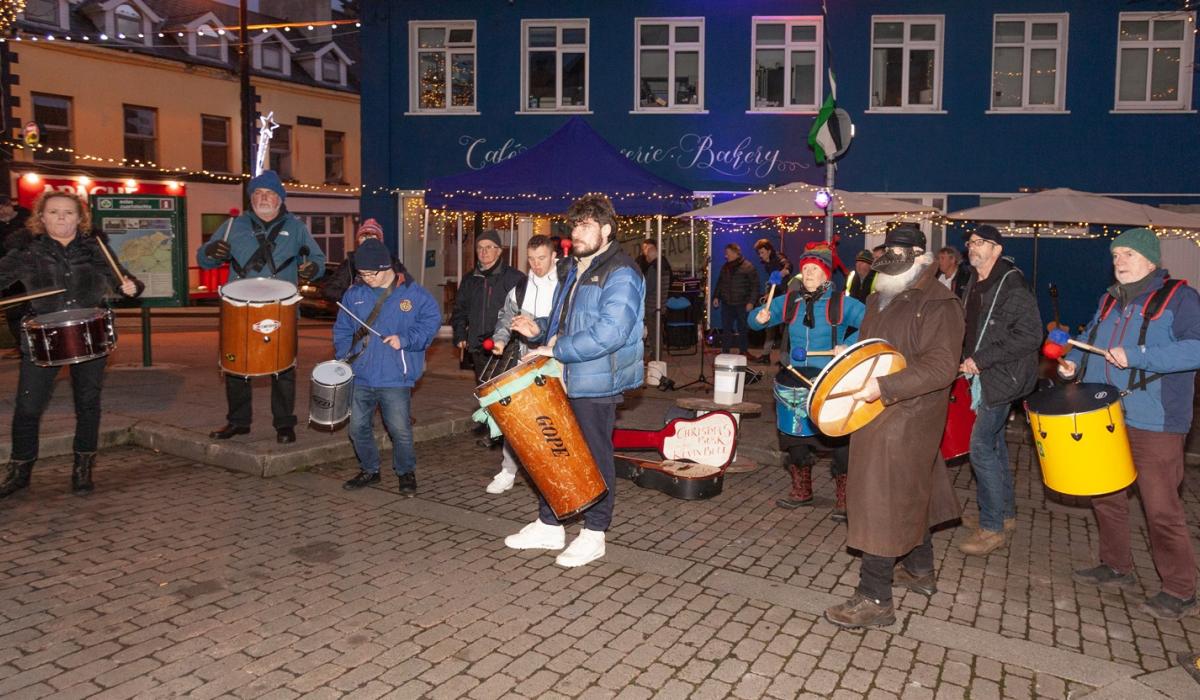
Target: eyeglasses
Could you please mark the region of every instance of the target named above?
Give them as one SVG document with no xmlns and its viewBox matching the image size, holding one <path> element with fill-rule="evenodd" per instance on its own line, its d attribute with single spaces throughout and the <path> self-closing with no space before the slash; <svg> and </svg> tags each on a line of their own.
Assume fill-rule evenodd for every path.
<svg viewBox="0 0 1200 700">
<path fill-rule="evenodd" d="M 360 277 L 367 278 L 373 278 L 378 276 L 382 274 L 387 271 L 378 271 L 360 270 L 358 274 Z"/>
<path fill-rule="evenodd" d="M 980 238 L 976 238 L 967 241 L 966 245 L 969 247 L 979 247 L 986 243 L 994 244 L 994 242 L 987 239 Z"/>
</svg>

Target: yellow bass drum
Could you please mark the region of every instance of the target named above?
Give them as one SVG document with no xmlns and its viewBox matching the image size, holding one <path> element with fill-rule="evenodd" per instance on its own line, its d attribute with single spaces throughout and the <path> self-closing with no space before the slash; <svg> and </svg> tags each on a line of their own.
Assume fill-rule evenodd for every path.
<svg viewBox="0 0 1200 700">
<path fill-rule="evenodd" d="M 1078 496 L 1091 496 L 1112 493 L 1126 488 L 1136 480 L 1136 473 L 1120 400 L 1120 393 L 1114 386 L 1097 383 L 1080 383 L 1065 385 L 1033 394 L 1024 402 L 1032 430 L 1034 443 L 1046 486 L 1061 493 Z"/>
</svg>

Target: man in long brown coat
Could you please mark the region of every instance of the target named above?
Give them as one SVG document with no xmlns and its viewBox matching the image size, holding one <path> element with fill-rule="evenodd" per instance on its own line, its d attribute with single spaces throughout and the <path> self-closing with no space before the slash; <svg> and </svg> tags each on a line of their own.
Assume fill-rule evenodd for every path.
<svg viewBox="0 0 1200 700">
<path fill-rule="evenodd" d="M 892 583 L 932 596 L 936 589 L 930 527 L 960 517 L 960 508 L 939 450 L 948 406 L 948 389 L 956 377 L 965 329 L 962 306 L 950 290 L 936 281 L 932 255 L 925 254 L 926 238 L 916 226 L 902 225 L 887 233 L 884 253 L 871 267 L 877 271 L 874 294 L 870 296 L 859 338 L 882 338 L 897 348 L 907 361 L 905 370 L 870 381 L 854 398 L 866 401 L 882 401 L 886 408 L 876 419 L 851 436 L 847 492 L 848 546 L 861 551 L 860 583 L 852 598 L 825 611 L 826 618 L 835 624 L 850 628 L 893 625 Z"/>
</svg>

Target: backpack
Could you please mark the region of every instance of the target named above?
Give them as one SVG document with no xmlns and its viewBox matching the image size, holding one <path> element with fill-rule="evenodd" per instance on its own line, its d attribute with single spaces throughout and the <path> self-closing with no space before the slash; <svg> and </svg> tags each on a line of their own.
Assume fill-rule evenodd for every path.
<svg viewBox="0 0 1200 700">
<path fill-rule="evenodd" d="M 1161 316 L 1172 297 L 1180 288 L 1186 285 L 1186 280 L 1166 279 L 1162 286 L 1148 297 L 1141 310 L 1142 321 L 1137 342 L 1139 346 L 1144 345 L 1150 324 Z M 1106 293 L 1101 299 L 1097 322 L 1093 326 L 1087 340 L 1088 344 L 1094 345 L 1099 326 L 1116 306 L 1118 300 L 1110 293 Z M 1127 389 L 1131 391 L 1145 388 L 1150 383 L 1160 378 L 1162 374 L 1152 373 L 1148 375 L 1143 369 L 1133 369 Z M 1081 377 L 1086 369 L 1089 355 L 1085 353 L 1078 373 Z"/>
</svg>

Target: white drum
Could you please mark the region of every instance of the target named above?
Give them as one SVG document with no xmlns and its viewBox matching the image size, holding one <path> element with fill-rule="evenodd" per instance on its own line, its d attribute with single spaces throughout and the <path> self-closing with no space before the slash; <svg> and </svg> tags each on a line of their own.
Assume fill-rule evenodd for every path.
<svg viewBox="0 0 1200 700">
<path fill-rule="evenodd" d="M 352 368 L 348 363 L 337 360 L 330 360 L 318 364 L 314 367 L 311 379 L 310 398 L 310 425 L 315 428 L 332 431 L 342 427 L 348 420 L 350 416 L 354 377 Z"/>
</svg>

